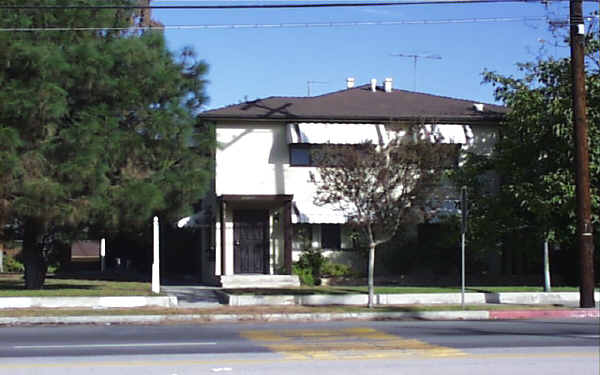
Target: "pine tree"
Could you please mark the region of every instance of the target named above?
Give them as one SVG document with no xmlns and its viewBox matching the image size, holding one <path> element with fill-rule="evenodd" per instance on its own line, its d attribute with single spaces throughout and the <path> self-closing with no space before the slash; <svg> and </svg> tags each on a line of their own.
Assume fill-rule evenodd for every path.
<svg viewBox="0 0 600 375">
<path fill-rule="evenodd" d="M 91 31 L 25 31 L 0 32 L 0 132 L 3 136 L 0 154 L 0 180 L 9 182 L 0 189 L 0 212 L 4 218 L 21 224 L 24 232 L 23 253 L 26 268 L 25 283 L 28 289 L 42 288 L 46 270 L 43 253 L 51 226 L 92 226 L 106 230 L 140 226 L 156 214 L 171 219 L 202 196 L 209 177 L 210 132 L 196 129 L 195 114 L 206 99 L 204 92 L 206 64 L 196 59 L 192 50 L 186 48 L 179 57 L 168 51 L 161 31 L 141 32 L 103 29 Z M 47 10 L 0 10 L 0 24 L 3 28 L 62 27 L 130 27 L 136 10 L 63 9 Z M 44 1 L 48 5 L 66 5 L 67 0 Z M 134 0 L 119 0 L 114 5 L 136 4 Z M 18 5 L 19 1 L 3 0 L 4 5 Z M 77 4 L 93 5 L 98 2 L 86 0 Z"/>
</svg>

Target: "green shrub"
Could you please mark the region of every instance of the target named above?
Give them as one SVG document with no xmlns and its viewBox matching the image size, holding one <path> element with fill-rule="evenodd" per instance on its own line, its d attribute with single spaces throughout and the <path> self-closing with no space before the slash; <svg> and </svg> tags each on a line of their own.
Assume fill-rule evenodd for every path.
<svg viewBox="0 0 600 375">
<path fill-rule="evenodd" d="M 321 276 L 334 277 L 341 277 L 351 275 L 351 270 L 349 266 L 341 264 L 335 263 L 323 256 L 320 249 L 313 249 L 311 248 L 304 251 L 297 262 L 294 263 L 292 268 L 293 274 L 298 275 L 302 284 L 312 286 L 321 284 Z"/>
<path fill-rule="evenodd" d="M 320 285 L 321 272 L 322 266 L 325 261 L 320 249 L 308 248 L 310 249 L 305 250 L 296 263 L 301 281 L 302 281 L 303 276 L 305 280 L 304 285 Z"/>
<path fill-rule="evenodd" d="M 342 277 L 351 276 L 352 272 L 350 266 L 342 264 L 332 262 L 328 259 L 326 259 L 321 268 L 321 272 L 323 276 L 332 277 Z"/>
<path fill-rule="evenodd" d="M 5 254 L 3 258 L 4 268 L 4 272 L 23 273 L 24 271 L 24 265 L 13 257 Z"/>
<path fill-rule="evenodd" d="M 302 285 L 312 286 L 316 285 L 311 270 L 307 268 L 304 268 L 300 267 L 297 263 L 292 265 L 292 273 L 299 276 L 300 281 Z"/>
</svg>

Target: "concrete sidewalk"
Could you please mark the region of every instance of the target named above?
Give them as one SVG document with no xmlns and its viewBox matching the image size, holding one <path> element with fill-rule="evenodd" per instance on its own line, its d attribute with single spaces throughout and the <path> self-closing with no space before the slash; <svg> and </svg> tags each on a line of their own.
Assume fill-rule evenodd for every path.
<svg viewBox="0 0 600 375">
<path fill-rule="evenodd" d="M 466 293 L 465 303 L 469 305 L 480 305 L 481 309 L 475 310 L 370 312 L 372 311 L 354 312 L 322 311 L 328 307 L 321 307 L 319 312 L 280 312 L 284 309 L 304 305 L 317 306 L 336 305 L 365 306 L 367 295 L 311 295 L 277 296 L 229 295 L 215 288 L 203 287 L 167 287 L 162 290 L 169 296 L 146 297 L 0 297 L 0 309 L 38 308 L 47 309 L 48 316 L 10 317 L 0 317 L 0 325 L 65 324 L 155 324 L 179 322 L 306 321 L 356 320 L 487 320 L 510 319 L 568 319 L 583 318 L 600 320 L 600 308 L 582 309 L 566 307 L 577 307 L 579 293 Z M 400 307 L 414 305 L 460 304 L 460 293 L 442 294 L 414 294 L 378 295 L 376 301 L 380 306 L 391 305 Z M 146 308 L 193 309 L 184 313 L 153 314 L 151 310 L 146 315 L 110 315 L 50 316 L 53 308 L 107 309 L 112 308 Z M 503 304 L 524 305 L 524 309 L 490 309 L 486 306 Z M 557 305 L 552 309 L 527 309 L 526 305 Z M 255 311 L 248 313 L 248 308 Z M 597 292 L 596 300 L 600 299 Z"/>
<path fill-rule="evenodd" d="M 334 305 L 363 306 L 367 304 L 368 296 L 364 294 L 329 295 L 325 294 L 293 295 L 238 295 L 225 293 L 218 288 L 204 287 L 162 287 L 162 292 L 168 296 L 65 297 L 0 297 L 0 309 L 29 308 L 88 308 L 92 309 L 117 308 L 155 307 L 176 308 L 202 308 L 219 307 L 223 305 L 236 306 L 288 306 L 292 305 L 321 306 Z M 538 304 L 577 307 L 579 303 L 579 294 L 575 292 L 549 293 L 465 293 L 465 303 L 471 305 L 482 305 L 482 310 L 486 304 L 514 304 L 533 305 Z M 461 293 L 440 293 L 418 294 L 406 293 L 408 294 L 377 294 L 374 301 L 378 305 L 412 305 L 461 304 Z M 596 301 L 600 301 L 600 293 L 596 292 L 595 297 Z"/>
</svg>

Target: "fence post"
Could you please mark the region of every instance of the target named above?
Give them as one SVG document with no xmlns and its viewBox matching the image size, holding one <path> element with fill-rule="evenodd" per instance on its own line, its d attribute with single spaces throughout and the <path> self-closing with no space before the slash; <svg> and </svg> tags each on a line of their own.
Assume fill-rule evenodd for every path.
<svg viewBox="0 0 600 375">
<path fill-rule="evenodd" d="M 155 216 L 153 219 L 153 253 L 152 276 L 152 292 L 157 294 L 160 293 L 160 266 L 159 243 L 159 222 L 158 217 Z"/>
<path fill-rule="evenodd" d="M 105 272 L 106 268 L 106 257 L 105 259 L 106 253 L 106 243 L 105 238 L 102 238 L 100 242 L 100 252 L 101 268 L 101 272 Z"/>
</svg>

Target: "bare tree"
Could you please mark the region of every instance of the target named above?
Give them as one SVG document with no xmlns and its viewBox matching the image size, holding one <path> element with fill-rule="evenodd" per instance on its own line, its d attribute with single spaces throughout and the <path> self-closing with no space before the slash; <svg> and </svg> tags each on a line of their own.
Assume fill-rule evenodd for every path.
<svg viewBox="0 0 600 375">
<path fill-rule="evenodd" d="M 441 137 L 427 133 L 424 127 L 416 127 L 409 132 L 396 132 L 386 144 L 374 145 L 368 142 L 357 145 L 327 145 L 314 152 L 313 158 L 319 166 L 315 173 L 311 173 L 310 181 L 317 186 L 317 193 L 313 201 L 318 205 L 332 205 L 335 209 L 342 210 L 350 223 L 361 229 L 367 239 L 369 251 L 368 274 L 369 308 L 374 306 L 374 260 L 376 247 L 393 238 L 401 223 L 407 221 L 412 211 L 424 204 L 435 190 L 440 177 L 457 148 L 441 144 Z"/>
</svg>

